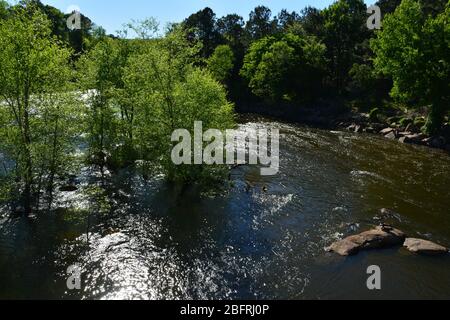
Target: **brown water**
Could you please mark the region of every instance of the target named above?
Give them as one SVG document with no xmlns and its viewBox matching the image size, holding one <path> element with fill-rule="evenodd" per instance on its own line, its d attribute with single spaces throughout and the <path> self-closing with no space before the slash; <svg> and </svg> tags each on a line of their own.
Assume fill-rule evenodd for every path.
<svg viewBox="0 0 450 320">
<path fill-rule="evenodd" d="M 58 209 L 33 219 L 10 219 L 5 213 L 0 220 L 0 298 L 167 299 L 266 299 L 395 298 L 450 298 L 450 257 L 424 257 L 411 255 L 401 248 L 366 252 L 354 257 L 342 258 L 325 252 L 324 247 L 344 236 L 365 230 L 378 223 L 374 218 L 381 208 L 391 208 L 400 214 L 388 221 L 412 236 L 426 238 L 450 247 L 450 156 L 444 152 L 385 140 L 378 137 L 326 131 L 275 122 L 259 118 L 247 123 L 242 127 L 267 126 L 281 129 L 281 172 L 275 177 L 260 177 L 258 167 L 240 167 L 232 171 L 233 187 L 219 195 L 203 194 L 194 188 L 183 190 L 165 182 L 161 175 L 146 182 L 129 170 L 102 180 L 97 173 L 85 169 L 77 180 L 80 191 L 60 194 Z M 82 267 L 82 290 L 69 291 L 66 286 L 66 268 L 76 263 Z M 367 267 L 378 264 L 382 270 L 382 290 L 375 292 L 366 289 Z M 77 209 L 63 209 L 75 205 Z"/>
</svg>

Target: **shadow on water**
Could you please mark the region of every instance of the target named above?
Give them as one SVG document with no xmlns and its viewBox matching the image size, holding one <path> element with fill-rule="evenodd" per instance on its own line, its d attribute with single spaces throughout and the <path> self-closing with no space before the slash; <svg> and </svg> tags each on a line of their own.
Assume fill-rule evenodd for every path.
<svg viewBox="0 0 450 320">
<path fill-rule="evenodd" d="M 400 248 L 369 252 L 345 259 L 325 253 L 323 248 L 335 240 L 373 226 L 379 208 L 388 207 L 400 213 L 393 223 L 409 234 L 450 245 L 450 157 L 442 152 L 419 147 L 403 145 L 375 137 L 319 130 L 273 122 L 259 118 L 248 120 L 241 128 L 269 126 L 281 129 L 281 165 L 279 174 L 272 177 L 260 177 L 258 168 L 242 166 L 232 170 L 230 187 L 225 186 L 218 194 L 205 193 L 194 187 L 183 189 L 165 182 L 161 175 L 145 181 L 132 170 L 124 170 L 101 181 L 98 174 L 86 168 L 77 179 L 78 191 L 59 193 L 54 210 L 31 220 L 0 218 L 0 298 L 165 299 L 206 299 L 219 298 L 240 299 L 417 298 L 450 298 L 450 257 L 429 258 L 410 255 Z M 383 291 L 370 293 L 366 288 L 367 267 L 373 264 L 379 265 L 383 272 Z M 82 271 L 82 290 L 68 291 L 66 284 L 68 266 L 78 264 Z"/>
</svg>

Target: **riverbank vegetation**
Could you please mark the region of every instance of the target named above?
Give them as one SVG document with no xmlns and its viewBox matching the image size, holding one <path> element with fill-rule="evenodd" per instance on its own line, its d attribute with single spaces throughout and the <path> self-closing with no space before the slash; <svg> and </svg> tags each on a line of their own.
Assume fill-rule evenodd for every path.
<svg viewBox="0 0 450 320">
<path fill-rule="evenodd" d="M 136 165 L 145 179 L 155 172 L 150 169 L 161 170 L 170 181 L 185 183 L 200 183 L 205 180 L 220 179 L 223 168 L 200 166 L 175 166 L 171 160 L 171 151 L 174 145 L 170 138 L 174 130 L 181 128 L 194 131 L 194 121 L 202 121 L 205 128 L 225 129 L 234 127 L 233 105 L 227 101 L 225 89 L 206 68 L 200 67 L 196 62 L 202 44 L 188 41 L 186 31 L 176 25 L 162 38 L 115 39 L 100 32 L 90 36 L 90 48 L 78 56 L 73 48 L 52 32 L 52 23 L 36 3 L 27 1 L 8 9 L 8 16 L 0 22 L 0 56 L 2 109 L 0 134 L 3 170 L 1 178 L 3 196 L 20 212 L 29 213 L 51 203 L 53 191 L 57 182 L 76 172 L 74 166 L 78 163 L 98 166 L 102 172 Z M 154 28 L 152 19 L 129 26 L 135 30 L 142 30 L 142 35 L 151 33 Z M 77 160 L 77 151 L 85 155 Z"/>
<path fill-rule="evenodd" d="M 1 195 L 15 208 L 19 205 L 26 214 L 52 202 L 55 186 L 75 172 L 79 164 L 95 165 L 104 170 L 113 170 L 136 165 L 144 178 L 149 176 L 156 166 L 171 181 L 190 183 L 220 178 L 227 169 L 203 166 L 175 166 L 170 159 L 172 130 L 183 128 L 193 131 L 194 121 L 203 121 L 204 128 L 226 129 L 234 126 L 234 110 L 258 112 L 271 109 L 274 114 L 302 114 L 310 112 L 327 113 L 329 108 L 320 109 L 324 105 L 336 106 L 341 112 L 352 111 L 366 113 L 371 121 L 396 117 L 398 123 L 411 123 L 428 134 L 449 136 L 450 30 L 450 2 L 443 0 L 380 0 L 378 4 L 383 14 L 383 29 L 372 31 L 367 28 L 367 8 L 362 0 L 339 0 L 323 10 L 309 7 L 299 12 L 283 11 L 274 16 L 269 8 L 260 6 L 250 13 L 248 21 L 234 13 L 218 19 L 210 7 L 195 13 L 182 22 L 169 25 L 161 36 L 156 20 L 135 21 L 125 26 L 118 36 L 109 35 L 87 17 L 81 14 L 81 30 L 69 30 L 66 26 L 67 15 L 36 0 L 25 0 L 14 6 L 0 0 L 0 127 Z"/>
</svg>

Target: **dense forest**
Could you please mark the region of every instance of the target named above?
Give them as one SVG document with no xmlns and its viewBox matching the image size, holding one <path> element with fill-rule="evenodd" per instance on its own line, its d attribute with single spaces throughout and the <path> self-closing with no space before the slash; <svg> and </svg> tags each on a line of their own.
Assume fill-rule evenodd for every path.
<svg viewBox="0 0 450 320">
<path fill-rule="evenodd" d="M 268 7 L 259 6 L 252 11 L 247 20 L 235 13 L 220 18 L 209 8 L 194 13 L 183 21 L 166 26 L 163 37 L 159 35 L 159 25 L 153 18 L 129 23 L 117 36 L 110 35 L 82 14 L 81 30 L 69 30 L 65 24 L 69 15 L 36 0 L 24 0 L 13 6 L 0 0 L 0 195 L 13 209 L 18 208 L 27 214 L 52 203 L 55 188 L 76 172 L 79 162 L 114 171 L 134 164 L 144 177 L 160 169 L 169 180 L 183 183 L 220 180 L 227 168 L 208 166 L 175 166 L 170 160 L 172 131 L 179 128 L 193 129 L 194 121 L 203 121 L 204 127 L 223 130 L 235 126 L 235 111 L 266 109 L 292 110 L 317 109 L 324 105 L 335 105 L 342 109 L 367 113 L 373 119 L 395 115 L 401 123 L 409 122 L 427 134 L 439 134 L 448 129 L 450 102 L 450 2 L 443 0 L 380 0 L 377 4 L 383 13 L 382 30 L 369 30 L 365 24 L 368 18 L 367 7 L 362 0 L 339 0 L 323 10 L 308 7 L 299 12 L 283 11 L 274 15 Z"/>
</svg>

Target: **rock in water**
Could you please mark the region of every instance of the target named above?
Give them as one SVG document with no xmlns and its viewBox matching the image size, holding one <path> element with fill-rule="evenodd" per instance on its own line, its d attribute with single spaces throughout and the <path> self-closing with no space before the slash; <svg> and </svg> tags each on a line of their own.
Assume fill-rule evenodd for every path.
<svg viewBox="0 0 450 320">
<path fill-rule="evenodd" d="M 439 255 L 448 253 L 448 249 L 442 246 L 437 244 L 430 241 L 419 239 L 411 238 L 407 238 L 404 244 L 404 245 L 409 251 L 416 254 L 431 255 Z"/>
<path fill-rule="evenodd" d="M 380 131 L 380 134 L 385 136 L 386 135 L 390 134 L 390 133 L 394 132 L 394 129 L 389 127 L 390 128 L 386 128 Z"/>
<path fill-rule="evenodd" d="M 360 245 L 351 241 L 347 238 L 340 241 L 333 243 L 330 247 L 326 248 L 326 251 L 330 252 L 334 252 L 342 256 L 348 256 L 353 255 L 358 253 L 360 249 Z"/>
<path fill-rule="evenodd" d="M 394 246 L 403 244 L 406 237 L 403 232 L 394 228 L 387 228 L 384 226 L 380 226 L 375 229 L 356 235 L 348 237 L 340 241 L 336 242 L 326 249 L 327 251 L 336 253 L 342 256 L 347 256 L 357 254 L 360 250 L 389 248 Z"/>
<path fill-rule="evenodd" d="M 390 132 L 389 134 L 385 135 L 385 138 L 392 140 L 395 140 L 396 139 L 396 135 L 395 132 Z"/>
</svg>

